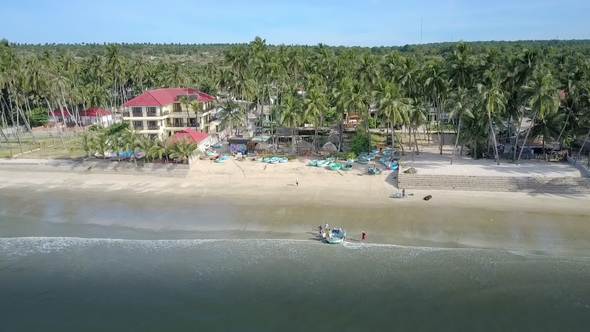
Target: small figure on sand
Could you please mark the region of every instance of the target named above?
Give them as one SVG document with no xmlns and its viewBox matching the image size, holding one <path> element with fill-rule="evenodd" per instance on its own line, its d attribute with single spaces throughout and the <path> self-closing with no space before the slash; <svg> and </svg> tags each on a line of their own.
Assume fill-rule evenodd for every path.
<svg viewBox="0 0 590 332">
<path fill-rule="evenodd" d="M 297 187 L 299 186 L 299 182 L 297 177 L 295 183 Z"/>
<path fill-rule="evenodd" d="M 402 198 L 405 198 L 406 197 L 405 188 L 403 188 L 402 191 Z"/>
<path fill-rule="evenodd" d="M 367 239 L 367 234 L 364 230 L 361 234 L 361 240 L 364 241 Z"/>
</svg>

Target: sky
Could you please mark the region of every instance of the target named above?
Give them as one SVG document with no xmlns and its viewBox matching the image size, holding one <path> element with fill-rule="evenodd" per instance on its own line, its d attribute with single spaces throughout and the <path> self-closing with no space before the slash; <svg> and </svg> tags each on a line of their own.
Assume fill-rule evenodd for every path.
<svg viewBox="0 0 590 332">
<path fill-rule="evenodd" d="M 140 42 L 165 43 L 237 43 L 248 42 L 259 36 L 274 44 L 319 44 L 357 46 L 390 46 L 450 41 L 561 39 L 590 39 L 590 0 L 437 0 L 414 1 L 382 0 L 301 0 L 297 1 L 267 0 L 193 0 L 98 0 L 91 1 L 69 0 L 0 0 L 0 37 L 19 43 Z"/>
</svg>

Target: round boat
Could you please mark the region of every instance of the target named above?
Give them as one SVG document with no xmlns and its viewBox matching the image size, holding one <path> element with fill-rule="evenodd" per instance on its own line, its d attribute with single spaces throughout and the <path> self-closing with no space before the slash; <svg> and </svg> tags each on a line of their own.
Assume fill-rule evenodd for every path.
<svg viewBox="0 0 590 332">
<path fill-rule="evenodd" d="M 330 244 L 339 244 L 343 243 L 346 237 L 346 233 L 343 229 L 339 228 L 335 228 L 330 231 L 328 236 L 326 238 L 326 242 Z"/>
</svg>

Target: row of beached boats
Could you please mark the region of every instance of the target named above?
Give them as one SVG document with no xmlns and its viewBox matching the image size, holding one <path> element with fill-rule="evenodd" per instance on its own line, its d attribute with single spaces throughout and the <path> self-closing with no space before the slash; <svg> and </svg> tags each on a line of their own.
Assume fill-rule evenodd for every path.
<svg viewBox="0 0 590 332">
<path fill-rule="evenodd" d="M 206 150 L 203 157 L 212 160 L 216 163 L 223 163 L 226 161 L 231 159 L 231 155 L 221 154 L 213 150 Z M 288 158 L 280 156 L 266 156 L 268 157 L 256 158 L 252 158 L 252 160 L 256 160 L 263 163 L 270 164 L 282 164 L 288 162 Z M 235 155 L 236 160 L 244 160 L 246 157 L 239 153 Z"/>
<path fill-rule="evenodd" d="M 307 165 L 311 167 L 325 168 L 329 169 L 333 171 L 347 171 L 352 170 L 354 161 L 350 160 L 343 162 L 339 162 L 334 158 L 329 158 L 321 160 L 310 160 Z"/>
<path fill-rule="evenodd" d="M 384 150 L 375 150 L 371 152 L 361 154 L 357 160 L 350 159 L 344 162 L 339 162 L 334 158 L 318 159 L 310 160 L 307 165 L 313 167 L 326 168 L 335 171 L 341 171 L 339 170 L 347 171 L 352 170 L 354 161 L 355 162 L 363 165 L 374 164 L 368 167 L 367 172 L 370 175 L 378 175 L 382 173 L 382 170 L 375 165 L 377 161 L 388 170 L 395 171 L 399 170 L 399 164 L 397 160 L 394 156 L 393 150 L 389 149 Z"/>
</svg>

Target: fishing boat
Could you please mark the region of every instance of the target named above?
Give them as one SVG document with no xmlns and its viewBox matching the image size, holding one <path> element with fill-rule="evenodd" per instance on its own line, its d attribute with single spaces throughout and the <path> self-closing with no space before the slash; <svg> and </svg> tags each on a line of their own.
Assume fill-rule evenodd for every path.
<svg viewBox="0 0 590 332">
<path fill-rule="evenodd" d="M 225 161 L 230 159 L 229 156 L 224 155 L 222 156 L 221 156 L 214 160 L 215 163 L 224 163 Z"/>
<path fill-rule="evenodd" d="M 342 167 L 342 170 L 345 171 L 349 171 L 353 169 L 353 162 L 349 162 L 351 161 L 344 163 Z"/>
<path fill-rule="evenodd" d="M 287 163 L 289 158 L 283 157 L 271 156 L 273 157 L 265 157 L 261 159 L 261 162 L 269 164 Z"/>
<path fill-rule="evenodd" d="M 331 230 L 330 231 L 325 239 L 327 243 L 332 244 L 339 244 L 343 243 L 346 237 L 346 232 L 341 228 L 335 228 Z"/>
<path fill-rule="evenodd" d="M 337 171 L 342 170 L 343 166 L 343 164 L 336 162 L 329 164 L 329 168 L 333 171 Z"/>
<path fill-rule="evenodd" d="M 369 175 L 380 175 L 382 172 L 382 170 L 376 167 L 372 166 L 368 168 L 367 171 Z"/>
</svg>

